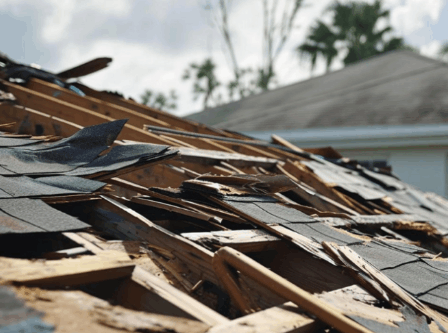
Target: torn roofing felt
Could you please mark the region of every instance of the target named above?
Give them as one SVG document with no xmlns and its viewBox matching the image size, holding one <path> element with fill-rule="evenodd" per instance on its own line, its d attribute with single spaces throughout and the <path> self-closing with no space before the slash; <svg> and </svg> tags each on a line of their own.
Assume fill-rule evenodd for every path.
<svg viewBox="0 0 448 333">
<path fill-rule="evenodd" d="M 94 160 L 98 155 L 109 147 L 117 137 L 127 120 L 119 120 L 85 128 L 79 131 L 70 137 L 53 143 L 36 145 L 32 148 L 6 148 L 0 149 L 0 165 L 5 169 L 13 172 L 17 174 L 28 175 L 34 175 L 54 173 L 64 173 L 86 164 Z"/>
<path fill-rule="evenodd" d="M 4 68 L 5 78 L 8 79 L 19 79 L 26 83 L 31 78 L 37 78 L 57 85 L 71 90 L 79 95 L 84 96 L 84 93 L 76 87 L 62 80 L 56 75 L 43 70 L 20 64 L 9 64 Z"/>
<path fill-rule="evenodd" d="M 93 175 L 102 172 L 110 172 L 142 163 L 146 164 L 164 158 L 169 158 L 177 154 L 177 150 L 171 149 L 167 146 L 161 145 L 137 144 L 133 145 L 114 146 L 106 155 L 100 156 L 91 162 L 76 169 L 66 173 L 67 175 L 80 176 Z"/>
<path fill-rule="evenodd" d="M 84 128 L 70 137 L 56 142 L 36 144 L 30 146 L 20 147 L 0 148 L 0 175 L 6 176 L 19 175 L 37 176 L 52 175 L 86 176 L 102 172 L 110 172 L 135 165 L 144 164 L 164 158 L 169 158 L 177 154 L 177 150 L 161 145 L 144 144 L 126 145 L 114 147 L 104 155 L 98 156 L 114 142 L 127 120 L 118 120 L 102 124 Z"/>
<path fill-rule="evenodd" d="M 15 147 L 32 145 L 43 142 L 43 140 L 33 139 L 23 138 L 19 138 L 4 136 L 0 136 L 0 147 Z"/>
</svg>

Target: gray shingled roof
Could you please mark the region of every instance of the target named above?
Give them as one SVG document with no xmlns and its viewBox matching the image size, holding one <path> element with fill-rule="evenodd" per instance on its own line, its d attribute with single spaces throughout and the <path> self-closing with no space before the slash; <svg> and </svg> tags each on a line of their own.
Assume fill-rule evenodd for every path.
<svg viewBox="0 0 448 333">
<path fill-rule="evenodd" d="M 348 66 L 341 70 L 247 98 L 188 116 L 189 119 L 210 125 L 236 131 L 265 131 L 304 128 L 360 126 L 375 125 L 435 124 L 448 122 L 448 64 L 421 56 L 410 51 L 395 51 Z"/>
</svg>

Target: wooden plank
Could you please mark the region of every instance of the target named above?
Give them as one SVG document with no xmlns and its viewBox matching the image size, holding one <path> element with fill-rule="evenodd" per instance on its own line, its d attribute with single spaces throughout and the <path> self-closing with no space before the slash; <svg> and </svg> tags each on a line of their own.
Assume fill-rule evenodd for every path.
<svg viewBox="0 0 448 333">
<path fill-rule="evenodd" d="M 102 231 L 119 239 L 128 240 L 137 240 L 147 242 L 150 249 L 164 257 L 167 252 L 172 258 L 176 258 L 188 267 L 191 281 L 193 285 L 201 280 L 208 281 L 218 287 L 222 285 L 214 272 L 211 264 L 213 256 L 212 252 L 197 244 L 185 238 L 175 234 L 157 225 L 134 211 L 115 201 L 109 198 L 104 197 L 102 201 L 89 206 L 86 212 L 88 218 L 87 222 Z M 257 298 L 259 305 L 265 308 L 278 304 L 278 297 L 273 294 L 262 289 L 254 283 L 248 283 L 253 295 Z M 96 215 L 95 210 L 102 212 L 107 212 L 106 216 Z M 117 214 L 117 218 L 110 219 L 110 214 Z"/>
<path fill-rule="evenodd" d="M 301 313 L 302 311 L 294 304 L 290 302 L 284 304 L 238 318 L 233 320 L 226 324 L 214 326 L 207 333 L 226 333 L 230 332 L 245 333 L 310 333 L 315 332 L 323 325 L 319 322 L 306 316 Z"/>
<path fill-rule="evenodd" d="M 118 251 L 130 255 L 134 258 L 139 255 L 139 259 L 133 259 L 133 263 L 153 276 L 151 285 L 143 285 L 131 279 L 124 281 L 115 293 L 118 301 L 123 303 L 128 306 L 137 310 L 144 310 L 161 314 L 170 315 L 176 315 L 192 319 L 197 318 L 188 311 L 185 311 L 175 303 L 171 302 L 171 298 L 155 290 L 153 284 L 169 285 L 168 291 L 176 290 L 183 287 L 187 284 L 186 292 L 191 292 L 193 286 L 186 278 L 188 275 L 188 271 L 178 259 L 162 248 L 158 246 L 157 251 L 162 250 L 163 256 L 168 256 L 170 260 L 166 260 L 146 248 L 154 248 L 146 242 L 142 248 L 143 243 L 138 241 L 103 241 L 93 235 L 82 232 L 75 234 L 85 241 L 80 243 L 86 244 L 91 247 L 94 246 L 101 248 L 94 253 L 105 253 L 102 251 Z M 208 302 L 208 295 L 203 294 L 201 298 L 202 301 Z M 204 305 L 199 309 L 207 314 L 215 314 L 211 309 L 210 313 L 203 309 Z M 163 272 L 155 263 L 155 261 L 163 267 Z M 195 304 L 198 302 L 192 298 L 189 301 Z M 186 294 L 183 300 L 188 300 L 188 296 Z M 141 254 L 142 249 L 146 255 Z M 218 315 L 218 319 L 222 316 Z"/>
<path fill-rule="evenodd" d="M 170 124 L 132 110 L 109 103 L 87 96 L 80 96 L 72 91 L 51 83 L 33 78 L 27 82 L 26 87 L 32 90 L 71 104 L 84 108 L 115 119 L 120 119 L 129 118 L 128 123 L 138 128 L 142 128 L 142 124 L 153 124 L 159 126 L 170 127 Z"/>
<path fill-rule="evenodd" d="M 181 137 L 181 141 L 185 141 L 185 137 L 198 140 L 201 138 L 209 142 L 219 143 L 222 148 L 224 146 L 233 151 L 248 155 L 274 158 L 285 157 L 291 158 L 296 156 L 281 150 L 269 143 L 248 138 L 240 139 L 231 138 L 223 136 L 213 136 L 204 134 L 181 131 L 153 126 L 148 125 L 144 128 L 155 133 Z"/>
<path fill-rule="evenodd" d="M 337 151 L 333 148 L 329 146 L 328 147 L 314 148 L 303 148 L 304 151 L 317 155 L 320 155 L 326 157 L 326 158 L 339 159 L 343 158 L 343 156 Z"/>
<path fill-rule="evenodd" d="M 43 111 L 50 115 L 59 117 L 82 126 L 90 126 L 114 120 L 114 118 L 106 116 L 100 114 L 78 106 L 74 104 L 68 103 L 21 86 L 10 83 L 6 81 L 2 80 L 1 85 L 14 95 L 18 103 L 23 106 Z M 117 139 L 123 139 L 161 144 L 166 144 L 171 145 L 171 143 L 164 140 L 160 137 L 131 125 L 126 124 Z"/>
<path fill-rule="evenodd" d="M 33 261 L 20 259 L 0 258 L 0 280 L 14 282 L 31 285 L 46 286 L 65 286 L 86 284 L 91 283 L 130 276 L 135 266 L 127 255 L 112 251 L 99 253 L 94 256 L 85 256 L 81 258 L 44 261 Z"/>
<path fill-rule="evenodd" d="M 64 79 L 75 78 L 88 75 L 96 72 L 107 67 L 112 60 L 112 58 L 106 57 L 100 57 L 102 58 L 97 58 L 84 63 L 69 69 L 63 71 L 56 74 L 59 77 Z"/>
<path fill-rule="evenodd" d="M 278 163 L 283 163 L 279 161 L 279 160 L 261 157 L 257 157 L 251 156 L 235 153 L 234 154 L 217 151 L 203 150 L 195 150 L 187 148 L 180 148 L 180 155 L 178 159 L 185 162 L 190 162 L 203 164 L 210 165 L 219 165 L 221 161 L 225 162 L 238 167 L 241 166 L 258 166 L 266 168 L 273 168 Z"/>
<path fill-rule="evenodd" d="M 235 250 L 226 247 L 217 251 L 213 259 L 213 266 L 232 298 L 236 301 L 239 292 L 239 287 L 235 282 L 231 272 L 228 271 L 230 266 L 247 276 L 279 295 L 293 302 L 306 312 L 315 316 L 327 324 L 342 332 L 353 333 L 372 333 L 371 331 L 344 316 L 340 311 L 329 304 L 320 300 L 315 296 L 307 292 L 269 270 L 252 259 Z"/>
<path fill-rule="evenodd" d="M 176 116 L 136 102 L 131 100 L 124 99 L 120 97 L 104 92 L 97 91 L 81 84 L 74 84 L 89 96 L 120 106 L 133 110 L 160 120 L 170 124 L 172 126 L 188 131 L 213 135 L 219 135 L 231 137 L 236 137 L 236 135 L 216 129 L 182 118 Z"/>
<path fill-rule="evenodd" d="M 42 112 L 20 106 L 14 105 L 7 103 L 0 103 L 0 110 L 2 121 L 14 122 L 14 126 L 10 130 L 14 132 L 23 133 L 34 135 L 38 134 L 41 135 L 54 135 L 64 137 L 71 136 L 83 127 L 77 124 L 64 120 L 60 118 L 51 116 Z"/>
<path fill-rule="evenodd" d="M 156 198 L 169 202 L 180 205 L 186 208 L 192 209 L 198 212 L 211 214 L 212 216 L 216 216 L 229 221 L 237 223 L 247 223 L 247 221 L 236 215 L 227 211 L 208 206 L 191 201 L 188 200 L 170 197 L 156 192 L 144 187 L 134 183 L 118 178 L 113 178 L 107 181 L 115 185 L 123 187 L 130 190 Z"/>
<path fill-rule="evenodd" d="M 103 232 L 111 234 L 119 239 L 144 241 L 157 247 L 164 249 L 184 262 L 195 274 L 216 284 L 219 283 L 211 267 L 212 253 L 204 248 L 157 225 L 141 215 L 112 199 L 102 196 L 103 201 L 92 206 L 91 209 L 98 209 L 102 211 L 109 211 L 121 216 L 121 220 L 103 221 L 89 212 L 89 216 L 92 216 L 92 221 L 87 221 Z"/>
<path fill-rule="evenodd" d="M 97 254 L 106 251 L 116 251 L 124 253 L 132 257 L 134 263 L 140 267 L 168 283 L 172 284 L 176 287 L 180 287 L 180 283 L 177 283 L 176 278 L 169 273 L 159 267 L 154 261 L 157 255 L 150 250 L 147 249 L 148 245 L 147 243 L 138 241 L 120 241 L 122 240 L 106 241 L 102 240 L 95 236 L 85 232 L 80 232 L 76 233 L 64 233 L 64 235 L 79 244 L 93 253 Z"/>
<path fill-rule="evenodd" d="M 221 247 L 228 246 L 244 253 L 251 252 L 260 252 L 276 248 L 277 244 L 283 241 L 278 237 L 270 234 L 264 230 L 254 229 L 247 230 L 216 231 L 210 232 L 184 233 L 180 234 L 186 238 L 195 242 L 217 249 Z"/>
<path fill-rule="evenodd" d="M 174 141 L 176 142 L 178 140 L 182 142 L 188 143 L 189 147 L 194 147 L 199 149 L 212 150 L 227 151 L 225 152 L 235 153 L 233 150 L 229 149 L 217 144 L 201 139 L 184 136 L 180 136 L 172 135 L 168 133 L 164 133 L 162 134 L 158 134 L 165 138 L 169 138 Z"/>
<path fill-rule="evenodd" d="M 302 149 L 293 144 L 277 135 L 273 134 L 271 136 L 272 142 L 277 143 L 275 144 L 281 145 L 295 151 L 300 152 L 304 152 Z"/>
<path fill-rule="evenodd" d="M 218 139 L 219 137 L 213 140 L 213 136 L 207 137 L 203 137 L 187 136 L 185 132 L 174 132 L 174 133 L 166 131 L 156 130 L 150 129 L 151 132 L 158 134 L 162 134 L 168 137 L 177 138 L 184 142 L 187 142 L 198 148 L 203 149 L 208 149 L 215 150 L 224 151 L 232 153 L 239 152 L 237 153 L 253 156 L 273 158 L 279 158 L 278 154 L 274 154 L 267 151 L 264 147 L 259 144 L 255 146 L 256 142 L 255 140 L 253 144 L 251 140 L 238 140 L 239 142 L 231 142 L 223 141 L 227 138 Z"/>
<path fill-rule="evenodd" d="M 95 254 L 101 254 L 103 251 L 103 249 L 89 240 L 84 237 L 83 238 L 83 233 L 68 232 L 64 232 L 63 235 L 78 244 L 81 245 L 88 250 Z"/>
<path fill-rule="evenodd" d="M 198 320 L 211 326 L 229 322 L 229 320 L 201 303 L 151 274 L 138 267 L 136 267 L 132 274 L 132 280 L 146 288 L 148 288 L 154 293 L 161 297 Z"/>
<path fill-rule="evenodd" d="M 143 197 L 133 197 L 130 201 L 144 205 L 161 209 L 187 216 L 195 218 L 200 220 L 207 221 L 211 221 L 217 223 L 221 223 L 222 219 L 218 218 L 214 216 L 203 213 L 201 213 L 180 207 L 153 200 Z"/>
<path fill-rule="evenodd" d="M 298 162 L 293 162 L 289 160 L 282 167 L 290 174 L 300 181 L 308 185 L 314 189 L 317 193 L 321 194 L 330 199 L 342 205 L 346 206 L 350 209 L 356 212 L 362 214 L 366 212 L 355 205 L 344 196 L 340 193 L 334 189 L 326 185 L 318 176 L 313 173 L 309 171 L 302 165 Z"/>
<path fill-rule="evenodd" d="M 165 164 L 159 164 L 152 165 L 139 170 L 133 171 L 129 173 L 121 175 L 120 179 L 130 182 L 142 187 L 140 190 L 150 187 L 170 187 L 179 188 L 183 181 L 191 179 L 191 177 L 187 175 L 185 171 L 177 167 Z M 115 183 L 115 185 L 127 187 L 124 183 L 119 184 Z M 112 184 L 112 180 L 108 179 L 104 181 Z M 137 191 L 138 193 L 145 194 L 145 192 Z"/>
</svg>

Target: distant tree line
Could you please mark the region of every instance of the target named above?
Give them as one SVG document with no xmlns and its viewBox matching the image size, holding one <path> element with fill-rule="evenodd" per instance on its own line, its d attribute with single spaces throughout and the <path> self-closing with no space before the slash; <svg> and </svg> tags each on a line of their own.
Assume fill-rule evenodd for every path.
<svg viewBox="0 0 448 333">
<path fill-rule="evenodd" d="M 201 99 L 204 109 L 222 104 L 224 102 L 237 100 L 256 93 L 268 90 L 276 86 L 276 63 L 286 43 L 297 28 L 296 23 L 298 12 L 303 6 L 303 0 L 286 0 L 281 3 L 277 0 L 260 0 L 263 20 L 262 34 L 263 42 L 261 53 L 262 63 L 257 67 L 241 67 L 234 45 L 229 22 L 231 0 L 207 0 L 202 6 L 211 16 L 215 27 L 219 32 L 225 45 L 224 52 L 229 61 L 233 78 L 228 82 L 221 82 L 217 76 L 217 64 L 210 58 L 189 64 L 182 76 L 183 80 L 192 82 L 193 100 Z M 310 28 L 304 42 L 296 47 L 298 58 L 309 62 L 313 71 L 319 58 L 325 60 L 327 71 L 329 71 L 335 59 L 343 57 L 343 64 L 347 65 L 386 52 L 399 49 L 414 49 L 404 43 L 403 37 L 395 37 L 389 22 L 390 11 L 383 8 L 382 0 L 376 0 L 372 3 L 351 1 L 347 2 L 335 1 L 324 12 L 330 19 L 329 24 L 319 18 Z M 141 97 L 142 103 L 168 111 L 176 109 L 177 94 L 173 91 L 168 94 L 147 90 Z M 448 58 L 448 44 L 445 44 L 440 53 L 441 58 Z M 227 92 L 227 99 L 222 96 L 223 87 Z M 378 24 L 382 19 L 383 25 Z"/>
</svg>

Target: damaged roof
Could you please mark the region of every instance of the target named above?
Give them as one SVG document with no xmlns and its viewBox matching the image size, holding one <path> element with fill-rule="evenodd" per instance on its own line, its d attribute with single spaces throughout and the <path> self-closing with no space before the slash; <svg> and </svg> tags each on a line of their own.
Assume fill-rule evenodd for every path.
<svg viewBox="0 0 448 333">
<path fill-rule="evenodd" d="M 211 127 L 174 116 L 111 93 L 95 90 L 79 83 L 70 83 L 66 80 L 105 68 L 110 59 L 100 58 L 56 74 L 18 64 L 0 54 L 4 66 L 0 73 L 0 267 L 0 332 L 79 332 L 84 331 L 107 332 L 313 332 L 448 332 L 448 200 L 412 187 L 385 170 L 367 169 L 330 148 L 302 149 L 275 135 L 270 142 L 259 141 L 235 132 Z"/>
</svg>

